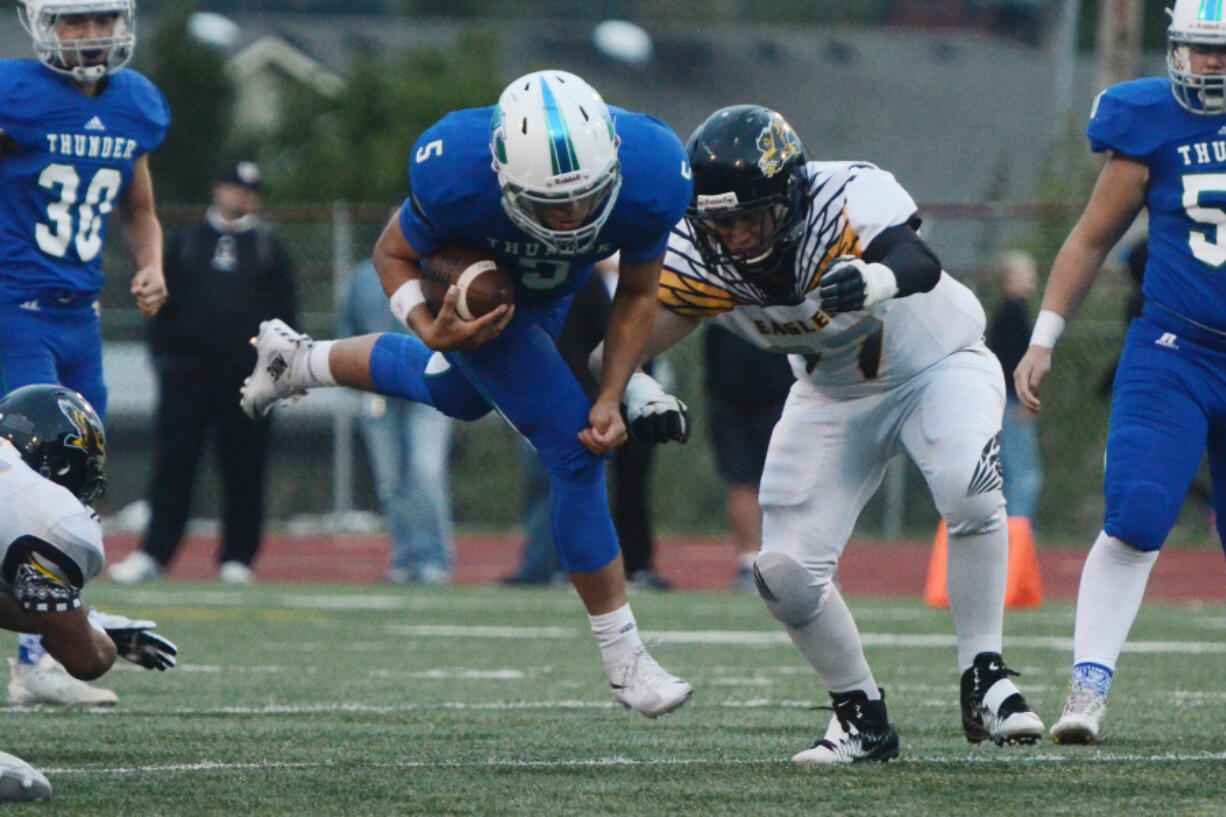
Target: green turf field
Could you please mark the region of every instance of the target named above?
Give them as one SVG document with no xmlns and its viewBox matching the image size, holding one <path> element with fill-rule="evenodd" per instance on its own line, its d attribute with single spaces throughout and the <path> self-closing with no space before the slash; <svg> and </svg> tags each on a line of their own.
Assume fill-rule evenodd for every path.
<svg viewBox="0 0 1226 817">
<path fill-rule="evenodd" d="M 686 707 L 655 722 L 613 705 L 576 597 L 569 590 L 407 589 L 270 585 L 233 589 L 198 583 L 159 583 L 131 590 L 103 584 L 86 590 L 89 602 L 114 612 L 154 618 L 182 650 L 180 667 L 160 675 L 121 662 L 107 679 L 121 700 L 110 713 L 8 709 L 2 746 L 44 770 L 56 789 L 53 803 L 8 807 L 6 814 L 133 815 L 537 815 L 874 815 L 1226 815 L 1226 640 L 1226 611 L 1218 607 L 1149 605 L 1142 611 L 1111 699 L 1108 741 L 1097 747 L 969 747 L 961 734 L 952 629 L 948 614 L 911 601 L 851 600 L 902 739 L 902 759 L 891 764 L 832 769 L 793 768 L 786 758 L 813 741 L 829 717 L 811 674 L 755 597 L 724 594 L 637 595 L 632 599 L 642 628 L 660 641 L 653 654 L 697 688 Z M 1050 603 L 1037 611 L 1008 613 L 1006 654 L 1033 706 L 1050 723 L 1061 700 L 1070 656 L 1071 606 Z"/>
</svg>

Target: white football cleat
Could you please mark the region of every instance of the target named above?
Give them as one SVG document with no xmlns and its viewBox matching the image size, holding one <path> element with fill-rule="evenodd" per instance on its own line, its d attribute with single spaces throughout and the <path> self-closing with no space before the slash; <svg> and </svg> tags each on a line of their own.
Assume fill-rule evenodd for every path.
<svg viewBox="0 0 1226 817">
<path fill-rule="evenodd" d="M 1098 692 L 1082 686 L 1074 684 L 1068 693 L 1061 716 L 1049 733 L 1053 742 L 1059 744 L 1094 744 L 1101 738 L 1105 730 L 1106 696 Z"/>
<path fill-rule="evenodd" d="M 648 653 L 645 646 L 639 646 L 610 671 L 611 693 L 618 702 L 650 718 L 654 718 L 672 711 L 683 705 L 693 693 L 693 688 L 689 683 L 667 672 Z"/>
<path fill-rule="evenodd" d="M 160 578 L 162 571 L 160 566 L 153 557 L 143 550 L 137 549 L 123 559 L 109 567 L 107 573 L 111 580 L 124 585 L 132 585 Z"/>
<path fill-rule="evenodd" d="M 51 784 L 43 774 L 16 756 L 0 751 L 0 802 L 25 802 L 50 800 L 52 792 Z"/>
<path fill-rule="evenodd" d="M 290 374 L 295 359 L 309 353 L 312 338 L 295 330 L 278 318 L 261 322 L 258 336 L 251 342 L 257 348 L 257 362 L 252 374 L 246 378 L 241 389 L 241 405 L 245 413 L 254 420 L 266 416 L 274 404 L 281 400 L 300 397 L 306 393 L 304 389 L 292 387 Z"/>
<path fill-rule="evenodd" d="M 8 702 L 12 705 L 48 704 L 66 706 L 112 706 L 118 701 L 117 695 L 111 690 L 93 686 L 71 676 L 63 666 L 50 655 L 45 655 L 35 664 L 22 664 L 12 657 L 8 659 L 10 671 L 10 681 L 8 687 Z"/>
<path fill-rule="evenodd" d="M 252 570 L 249 566 L 238 561 L 228 561 L 221 564 L 219 568 L 219 581 L 224 584 L 235 585 L 251 585 L 254 581 L 254 575 Z"/>
</svg>

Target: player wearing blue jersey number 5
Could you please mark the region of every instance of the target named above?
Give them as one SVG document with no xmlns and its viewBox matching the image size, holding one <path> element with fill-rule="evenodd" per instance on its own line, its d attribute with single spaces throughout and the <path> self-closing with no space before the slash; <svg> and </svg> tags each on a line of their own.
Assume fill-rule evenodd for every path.
<svg viewBox="0 0 1226 817">
<path fill-rule="evenodd" d="M 1149 210 L 1148 261 L 1144 277 L 1145 310 L 1131 325 L 1115 380 L 1104 479 L 1106 519 L 1084 565 L 1077 601 L 1072 682 L 1061 717 L 1051 730 L 1057 743 L 1093 743 L 1103 736 L 1106 699 L 1118 658 L 1141 603 L 1150 572 L 1206 450 L 1209 457 L 1218 530 L 1226 541 L 1226 284 L 1221 272 L 1226 254 L 1226 44 L 1226 20 L 1222 1 L 1176 0 L 1169 29 L 1168 78 L 1146 78 L 1110 87 L 1095 102 L 1087 132 L 1093 150 L 1108 154 L 1090 202 L 1056 258 L 1027 353 L 1014 374 L 1019 398 L 1035 412 L 1040 408 L 1038 389 L 1050 366 L 1053 345 L 1087 293 L 1107 252 L 1115 245 L 1143 207 Z"/>
<path fill-rule="evenodd" d="M 101 261 L 109 214 L 116 209 L 136 271 L 130 288 L 142 313 L 152 316 L 167 298 L 161 262 L 162 231 L 156 216 L 147 153 L 161 143 L 169 121 L 169 110 L 159 90 L 137 72 L 124 68 L 135 46 L 134 0 L 23 0 L 17 13 L 32 38 L 37 60 L 0 60 L 0 396 L 24 385 L 57 382 L 82 394 L 104 417 L 107 395 L 102 374 L 101 333 L 96 307 L 103 280 Z M 36 639 L 23 636 L 9 700 L 67 703 L 112 703 L 116 696 L 67 678 L 27 673 L 44 654 Z"/>
<path fill-rule="evenodd" d="M 644 649 L 626 599 L 622 561 L 607 503 L 602 458 L 627 439 L 619 404 L 640 358 L 655 310 L 658 279 L 670 229 L 683 215 L 690 196 L 689 170 L 680 141 L 668 127 L 650 117 L 607 106 L 587 83 L 572 74 L 548 69 L 521 77 L 507 87 L 494 107 L 452 112 L 422 134 L 410 158 L 410 197 L 377 242 L 373 259 L 394 312 L 418 337 L 392 333 L 317 343 L 277 321 L 261 325 L 256 368 L 243 390 L 243 406 L 253 416 L 265 414 L 277 400 L 316 386 L 339 384 L 426 403 L 455 418 L 473 420 L 496 408 L 534 447 L 549 473 L 552 534 L 561 562 L 586 606 L 616 700 L 652 718 L 682 705 L 692 692 L 691 685 L 663 670 Z M 456 312 L 457 289 L 452 287 L 436 317 L 425 306 L 420 283 L 422 259 L 455 242 L 490 250 L 515 277 L 515 307 L 505 305 L 474 321 L 461 321 Z M 573 295 L 592 271 L 593 263 L 620 250 L 620 276 L 608 323 L 606 363 L 598 397 L 591 403 L 554 345 Z M 681 403 L 630 388 L 629 424 L 685 420 Z"/>
</svg>

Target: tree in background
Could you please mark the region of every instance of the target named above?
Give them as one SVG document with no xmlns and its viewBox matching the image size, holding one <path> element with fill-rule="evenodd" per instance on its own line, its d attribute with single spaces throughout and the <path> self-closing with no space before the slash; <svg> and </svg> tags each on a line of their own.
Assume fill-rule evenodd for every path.
<svg viewBox="0 0 1226 817">
<path fill-rule="evenodd" d="M 159 203 L 204 202 L 207 198 L 209 186 L 217 171 L 231 131 L 234 89 L 225 72 L 226 55 L 216 48 L 192 38 L 187 32 L 187 20 L 197 8 L 194 2 L 166 4 L 158 17 L 151 38 L 144 40 L 136 51 L 139 67 L 165 93 L 171 109 L 172 123 L 163 145 L 150 158 Z"/>
<path fill-rule="evenodd" d="M 399 201 L 406 193 L 409 152 L 421 132 L 451 110 L 493 104 L 504 84 L 499 67 L 497 40 L 487 32 L 471 30 L 462 32 L 455 47 L 444 54 L 434 50 L 409 54 L 393 62 L 382 60 L 363 50 L 348 73 L 346 90 L 332 100 L 303 89 L 291 89 L 279 130 L 259 145 L 261 162 L 272 172 L 266 174 L 268 194 L 276 201 L 321 202 L 343 198 L 352 201 Z"/>
</svg>

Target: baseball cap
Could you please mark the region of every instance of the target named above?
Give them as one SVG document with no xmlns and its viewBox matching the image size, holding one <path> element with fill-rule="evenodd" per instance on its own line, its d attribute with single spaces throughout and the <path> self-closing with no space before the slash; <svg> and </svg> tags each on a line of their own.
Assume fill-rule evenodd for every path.
<svg viewBox="0 0 1226 817">
<path fill-rule="evenodd" d="M 261 191 L 262 175 L 259 167 L 256 163 L 249 161 L 239 161 L 226 167 L 216 180 L 220 183 L 236 184 L 257 192 Z"/>
</svg>

